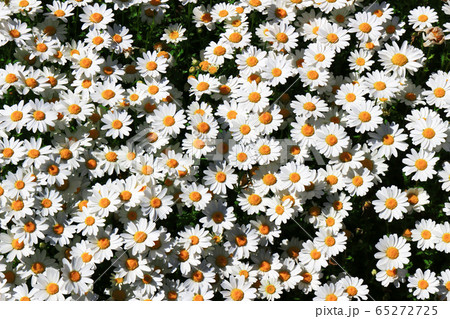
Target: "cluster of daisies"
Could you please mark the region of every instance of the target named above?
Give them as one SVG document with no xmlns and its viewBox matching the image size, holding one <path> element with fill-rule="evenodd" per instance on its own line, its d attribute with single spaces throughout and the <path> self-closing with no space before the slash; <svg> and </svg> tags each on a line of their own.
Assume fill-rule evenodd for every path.
<svg viewBox="0 0 450 319">
<path fill-rule="evenodd" d="M 421 73 L 427 59 L 418 42 L 439 46 L 449 36 L 450 24 L 439 25 L 438 14 L 450 14 L 450 3 L 436 9 L 420 6 L 408 13 L 408 21 L 401 21 L 388 2 L 364 3 L 358 0 L 247 0 L 215 3 L 193 0 L 107 0 L 100 4 L 90 0 L 54 1 L 48 4 L 35 0 L 11 0 L 0 3 L 0 45 L 10 50 L 13 63 L 0 65 L 0 93 L 3 100 L 0 110 L 0 300 L 208 300 L 277 300 L 287 291 L 316 300 L 367 300 L 371 298 L 367 283 L 341 268 L 339 273 L 324 277 L 324 269 L 339 264 L 336 259 L 352 242 L 351 232 L 346 229 L 345 219 L 355 211 L 354 199 L 372 196 L 370 205 L 375 211 L 373 223 L 394 223 L 407 215 L 424 213 L 433 196 L 420 186 L 404 190 L 383 181 L 396 168 L 416 185 L 432 181 L 441 183 L 443 192 L 450 192 L 450 164 L 439 157 L 450 150 L 450 72 Z M 422 219 L 402 234 L 386 234 L 375 245 L 376 280 L 381 286 L 408 287 L 416 299 L 450 297 L 450 269 L 406 269 L 413 251 L 433 249 L 443 254 L 450 253 L 450 222 Z M 188 24 L 211 41 L 199 48 L 183 87 L 175 87 L 180 75 L 173 53 L 189 41 Z M 138 23 L 165 30 L 150 50 L 137 47 Z M 188 23 L 163 25 L 172 8 L 189 7 Z M 121 25 L 115 16 L 138 12 L 134 26 Z M 405 116 L 399 124 L 390 119 L 390 111 L 401 107 Z M 177 229 L 173 224 L 188 213 L 196 220 Z M 412 44 L 403 35 L 408 30 L 421 36 Z M 335 75 L 333 70 L 348 67 L 347 76 Z M 420 74 L 427 77 L 422 86 L 412 81 Z M 388 166 L 398 157 L 403 167 Z M 445 203 L 444 213 L 450 216 L 450 203 Z M 68 38 L 74 26 L 79 37 Z M 286 232 L 293 223 L 297 232 Z"/>
</svg>

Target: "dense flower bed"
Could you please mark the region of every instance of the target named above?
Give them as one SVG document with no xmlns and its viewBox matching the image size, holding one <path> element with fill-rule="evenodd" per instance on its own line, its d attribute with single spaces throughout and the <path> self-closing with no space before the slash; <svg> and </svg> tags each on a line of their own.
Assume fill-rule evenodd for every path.
<svg viewBox="0 0 450 319">
<path fill-rule="evenodd" d="M 442 300 L 449 297 L 450 209 L 450 168 L 448 152 L 450 148 L 450 63 L 445 41 L 450 38 L 450 4 L 444 1 L 396 1 L 378 2 L 354 0 L 244 0 L 240 1 L 164 0 L 75 0 L 59 1 L 11 0 L 0 3 L 0 293 L 1 300 Z"/>
</svg>

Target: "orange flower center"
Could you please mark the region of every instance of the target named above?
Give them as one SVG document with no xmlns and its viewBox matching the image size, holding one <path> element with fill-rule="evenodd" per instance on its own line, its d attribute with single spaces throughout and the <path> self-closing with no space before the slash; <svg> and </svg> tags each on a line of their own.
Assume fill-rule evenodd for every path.
<svg viewBox="0 0 450 319">
<path fill-rule="evenodd" d="M 378 81 L 374 83 L 373 86 L 377 91 L 380 91 L 386 89 L 386 85 L 385 83 L 381 81 Z"/>
<path fill-rule="evenodd" d="M 127 269 L 131 271 L 137 269 L 139 265 L 138 260 L 134 258 L 129 258 L 125 261 L 125 265 Z"/>
<path fill-rule="evenodd" d="M 370 113 L 366 111 L 362 111 L 362 113 L 361 111 L 358 117 L 361 121 L 362 122 L 369 122 L 371 119 L 371 115 Z"/>
<path fill-rule="evenodd" d="M 53 226 L 53 232 L 58 235 L 61 235 L 64 231 L 64 226 L 60 224 L 57 224 Z"/>
<path fill-rule="evenodd" d="M 111 203 L 109 199 L 107 198 L 102 198 L 101 200 L 100 198 L 99 205 L 99 206 L 103 208 L 107 208 L 110 204 Z"/>
<path fill-rule="evenodd" d="M 309 137 L 313 135 L 315 131 L 313 126 L 309 125 L 310 124 L 306 124 L 302 126 L 301 131 L 301 132 L 304 136 Z"/>
<path fill-rule="evenodd" d="M 107 99 L 105 100 L 109 100 L 115 97 L 115 92 L 109 89 L 105 90 L 101 93 L 102 98 Z"/>
<path fill-rule="evenodd" d="M 147 238 L 147 234 L 145 232 L 139 231 L 135 233 L 133 237 L 134 241 L 138 243 L 143 243 Z"/>
<path fill-rule="evenodd" d="M 392 135 L 388 134 L 383 136 L 382 141 L 384 145 L 392 145 L 394 143 L 394 139 Z"/>
<path fill-rule="evenodd" d="M 359 30 L 364 33 L 369 33 L 372 29 L 371 25 L 367 23 L 364 22 L 359 25 Z"/>
<path fill-rule="evenodd" d="M 194 202 L 198 202 L 202 199 L 202 195 L 198 192 L 196 191 L 194 191 L 189 194 L 189 198 Z"/>
<path fill-rule="evenodd" d="M 318 72 L 314 71 L 315 70 L 311 70 L 307 72 L 307 75 L 308 79 L 313 80 L 314 80 L 318 79 L 319 75 Z"/>
<path fill-rule="evenodd" d="M 392 56 L 391 61 L 394 65 L 400 66 L 404 66 L 407 62 L 408 64 L 408 59 L 404 54 L 398 53 Z"/>
<path fill-rule="evenodd" d="M 418 283 L 418 288 L 423 289 L 427 289 L 429 285 L 427 281 L 422 279 L 423 280 L 419 280 Z"/>
<path fill-rule="evenodd" d="M 423 159 L 419 159 L 415 161 L 415 167 L 419 170 L 424 170 L 426 169 L 428 165 L 426 160 Z"/>
<path fill-rule="evenodd" d="M 325 242 L 326 245 L 330 247 L 330 246 L 334 246 L 335 244 L 335 238 L 331 236 L 327 236 L 329 237 L 326 237 L 324 242 Z"/>
<path fill-rule="evenodd" d="M 86 58 L 82 58 L 79 62 L 79 65 L 83 68 L 87 68 L 91 67 L 91 66 L 93 62 L 91 59 L 84 57 Z"/>
<path fill-rule="evenodd" d="M 250 102 L 255 103 L 259 102 L 261 98 L 261 95 L 257 92 L 253 92 L 249 94 L 248 98 Z"/>
<path fill-rule="evenodd" d="M 101 249 L 103 250 L 108 248 L 110 245 L 110 240 L 107 238 L 100 238 L 97 242 L 97 246 Z"/>
<path fill-rule="evenodd" d="M 259 195 L 255 194 L 253 194 L 248 197 L 248 201 L 251 205 L 255 206 L 259 205 L 262 201 L 262 199 Z"/>
<path fill-rule="evenodd" d="M 235 288 L 231 290 L 230 294 L 230 298 L 235 301 L 239 301 L 243 300 L 244 296 L 244 292 L 241 289 Z"/>
<path fill-rule="evenodd" d="M 328 42 L 332 43 L 336 43 L 339 39 L 337 35 L 333 33 L 329 33 L 331 34 L 328 34 L 326 38 Z"/>
<path fill-rule="evenodd" d="M 439 87 L 440 88 L 437 88 L 433 91 L 435 96 L 438 98 L 441 98 L 445 96 L 446 92 L 444 89 Z"/>
<path fill-rule="evenodd" d="M 321 258 L 321 252 L 316 249 L 313 249 L 312 251 L 311 249 L 310 256 L 313 260 L 317 260 Z"/>
<path fill-rule="evenodd" d="M 58 293 L 59 291 L 59 286 L 55 283 L 50 283 L 46 286 L 46 290 L 49 295 L 54 295 Z"/>
<path fill-rule="evenodd" d="M 98 23 L 102 21 L 103 19 L 103 15 L 99 13 L 93 13 L 90 17 L 90 21 L 94 23 Z"/>
<path fill-rule="evenodd" d="M 428 20 L 428 16 L 423 14 L 419 16 L 418 19 L 420 22 L 426 22 Z"/>
<path fill-rule="evenodd" d="M 430 239 L 431 237 L 431 232 L 428 230 L 423 230 L 421 233 L 421 237 L 426 240 Z"/>
<path fill-rule="evenodd" d="M 392 247 L 389 247 L 386 251 L 386 256 L 391 259 L 395 259 L 398 258 L 399 254 L 399 250 L 397 248 L 390 246 Z"/>
<path fill-rule="evenodd" d="M 246 245 L 247 243 L 247 237 L 244 235 L 239 235 L 235 237 L 235 241 L 237 246 L 241 247 Z"/>
<path fill-rule="evenodd" d="M 333 146 L 336 144 L 337 144 L 338 140 L 336 136 L 332 134 L 329 134 L 325 139 L 325 141 L 328 145 Z"/>
</svg>

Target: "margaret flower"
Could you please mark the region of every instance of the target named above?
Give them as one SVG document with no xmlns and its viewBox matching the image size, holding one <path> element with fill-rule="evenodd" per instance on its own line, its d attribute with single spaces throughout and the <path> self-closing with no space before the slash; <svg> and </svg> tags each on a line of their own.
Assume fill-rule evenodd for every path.
<svg viewBox="0 0 450 319">
<path fill-rule="evenodd" d="M 135 222 L 130 222 L 127 224 L 125 230 L 127 232 L 121 235 L 124 239 L 124 249 L 129 250 L 131 247 L 131 252 L 133 255 L 140 254 L 146 251 L 150 247 L 155 246 L 155 241 L 159 239 L 159 232 L 155 229 L 157 225 L 153 222 L 143 218 L 142 218 Z"/>
<path fill-rule="evenodd" d="M 409 258 L 411 255 L 410 248 L 410 244 L 402 237 L 398 237 L 397 233 L 389 236 L 384 235 L 378 242 L 375 246 L 375 248 L 380 251 L 374 254 L 375 258 L 379 259 L 376 265 L 378 269 L 385 270 L 394 268 L 403 268 L 403 266 L 409 262 L 408 256 Z"/>
<path fill-rule="evenodd" d="M 407 212 L 407 204 L 408 199 L 405 192 L 403 192 L 396 186 L 392 186 L 387 188 L 383 186 L 376 194 L 378 199 L 373 201 L 374 209 L 378 213 L 380 218 L 388 220 L 390 222 L 395 219 L 403 219 L 403 214 Z"/>
<path fill-rule="evenodd" d="M 412 177 L 412 180 L 416 180 L 425 181 L 431 178 L 437 172 L 433 169 L 439 158 L 434 157 L 435 153 L 433 152 L 427 152 L 422 149 L 420 149 L 418 153 L 415 149 L 411 149 L 411 154 L 407 154 L 403 161 L 402 161 L 405 166 L 402 171 L 408 176 L 414 174 Z"/>
<path fill-rule="evenodd" d="M 63 293 L 62 286 L 64 282 L 63 278 L 60 277 L 60 271 L 54 268 L 49 268 L 43 273 L 38 275 L 37 282 L 32 291 L 31 292 L 36 300 L 47 301 L 61 301 L 65 300 Z"/>
<path fill-rule="evenodd" d="M 424 58 L 424 54 L 421 50 L 409 45 L 405 40 L 400 47 L 395 41 L 391 47 L 389 44 L 385 44 L 385 50 L 383 50 L 378 53 L 382 64 L 387 72 L 392 72 L 396 75 L 401 78 L 405 77 L 407 71 L 412 74 L 422 67 L 422 63 Z"/>
<path fill-rule="evenodd" d="M 223 289 L 220 293 L 224 296 L 225 300 L 234 301 L 245 301 L 252 300 L 256 298 L 256 289 L 251 287 L 253 283 L 249 282 L 246 282 L 244 276 L 230 276 L 229 280 L 224 280 L 221 285 Z"/>
<path fill-rule="evenodd" d="M 430 294 L 434 294 L 438 292 L 439 281 L 436 277 L 436 274 L 428 269 L 425 272 L 420 269 L 416 269 L 415 274 L 409 277 L 407 286 L 409 289 L 417 299 L 422 300 L 428 299 L 430 296 Z"/>
</svg>

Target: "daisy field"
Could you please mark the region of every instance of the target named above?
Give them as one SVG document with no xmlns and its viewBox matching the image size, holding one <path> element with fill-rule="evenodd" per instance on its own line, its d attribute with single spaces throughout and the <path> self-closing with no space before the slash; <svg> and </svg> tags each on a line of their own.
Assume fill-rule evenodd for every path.
<svg viewBox="0 0 450 319">
<path fill-rule="evenodd" d="M 9 0 L 0 2 L 0 301 L 124 301 L 141 300 L 218 301 L 279 300 L 302 301 L 385 301 L 448 300 L 450 293 L 450 121 L 450 2 L 437 0 L 411 1 L 335 0 Z"/>
</svg>

